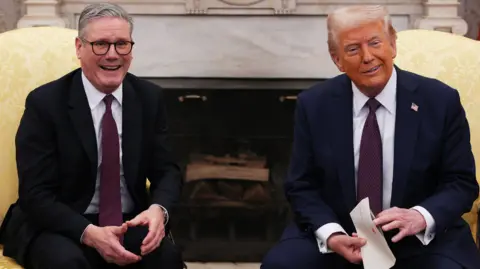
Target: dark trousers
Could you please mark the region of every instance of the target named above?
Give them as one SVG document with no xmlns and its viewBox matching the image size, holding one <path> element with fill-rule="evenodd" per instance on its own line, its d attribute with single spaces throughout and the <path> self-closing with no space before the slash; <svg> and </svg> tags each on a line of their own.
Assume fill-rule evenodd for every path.
<svg viewBox="0 0 480 269">
<path fill-rule="evenodd" d="M 284 237 L 268 252 L 264 258 L 260 269 L 329 269 L 333 268 L 338 269 L 362 269 L 363 265 L 352 264 L 336 253 L 321 254 L 316 240 L 313 236 L 309 236 L 305 233 L 294 236 Z M 397 259 L 395 266 L 391 269 L 415 269 L 419 268 L 440 269 L 463 269 L 461 265 L 447 257 L 437 255 L 423 255 L 416 256 L 403 260 Z"/>
<path fill-rule="evenodd" d="M 80 244 L 79 240 L 76 241 L 59 234 L 45 232 L 40 234 L 32 243 L 27 254 L 27 262 L 26 269 L 62 269 L 66 268 L 73 269 L 87 269 L 120 268 L 120 266 L 107 263 L 96 250 L 85 245 Z M 143 257 L 140 262 L 121 268 L 132 269 L 183 269 L 183 263 L 180 252 L 169 238 L 165 237 L 158 248 L 151 253 Z M 141 244 L 148 232 L 148 227 L 140 226 L 127 229 L 124 239 L 124 246 L 127 250 L 139 255 Z M 98 223 L 96 215 L 88 215 L 87 218 L 94 224 Z M 129 216 L 124 216 L 125 221 L 131 218 Z"/>
</svg>

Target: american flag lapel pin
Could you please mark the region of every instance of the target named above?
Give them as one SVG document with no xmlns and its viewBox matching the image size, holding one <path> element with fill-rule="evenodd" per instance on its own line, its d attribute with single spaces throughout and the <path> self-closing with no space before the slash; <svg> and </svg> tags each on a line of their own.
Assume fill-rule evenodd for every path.
<svg viewBox="0 0 480 269">
<path fill-rule="evenodd" d="M 411 104 L 411 109 L 416 112 L 418 111 L 418 105 L 414 103 Z"/>
</svg>

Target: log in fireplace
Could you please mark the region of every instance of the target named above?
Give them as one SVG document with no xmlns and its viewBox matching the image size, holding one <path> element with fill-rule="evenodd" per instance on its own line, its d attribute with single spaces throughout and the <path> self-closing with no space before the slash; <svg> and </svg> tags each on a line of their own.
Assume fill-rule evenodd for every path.
<svg viewBox="0 0 480 269">
<path fill-rule="evenodd" d="M 182 167 L 185 181 L 180 202 L 171 213 L 171 224 L 173 236 L 177 245 L 182 249 L 186 261 L 217 261 L 258 262 L 277 241 L 290 217 L 290 211 L 282 189 L 282 183 L 287 171 L 291 147 L 295 101 L 298 93 L 317 82 L 313 80 L 261 79 L 151 79 L 150 80 L 164 88 L 168 117 L 170 138 L 174 152 Z"/>
</svg>

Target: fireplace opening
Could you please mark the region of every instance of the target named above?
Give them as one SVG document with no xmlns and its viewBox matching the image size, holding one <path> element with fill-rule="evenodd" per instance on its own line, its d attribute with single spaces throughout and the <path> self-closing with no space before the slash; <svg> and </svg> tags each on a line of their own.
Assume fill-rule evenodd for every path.
<svg viewBox="0 0 480 269">
<path fill-rule="evenodd" d="M 208 79 L 152 79 L 148 79 L 163 87 L 167 110 L 170 139 L 174 154 L 181 165 L 184 176 L 184 186 L 179 204 L 170 212 L 172 232 L 175 242 L 182 250 L 185 261 L 197 261 L 260 262 L 266 253 L 278 240 L 285 226 L 291 218 L 288 204 L 284 196 L 282 184 L 287 172 L 293 132 L 293 120 L 296 96 L 301 91 L 319 81 L 311 80 Z"/>
</svg>

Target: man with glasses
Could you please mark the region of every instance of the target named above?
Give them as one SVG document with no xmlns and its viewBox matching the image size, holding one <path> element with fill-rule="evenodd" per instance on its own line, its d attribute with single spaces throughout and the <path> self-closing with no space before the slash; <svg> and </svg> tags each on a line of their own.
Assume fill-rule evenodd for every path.
<svg viewBox="0 0 480 269">
<path fill-rule="evenodd" d="M 75 41 L 76 51 L 82 67 L 58 79 L 33 90 L 28 96 L 16 138 L 16 147 L 19 182 L 19 200 L 12 206 L 10 216 L 5 221 L 4 254 L 15 259 L 22 267 L 37 269 L 57 269 L 114 268 L 125 265 L 129 268 L 162 269 L 181 269 L 183 265 L 180 253 L 168 236 L 168 212 L 179 197 L 182 179 L 179 168 L 173 161 L 165 141 L 167 128 L 164 101 L 159 87 L 136 77 L 128 72 L 132 57 L 132 37 L 133 25 L 132 18 L 118 5 L 101 3 L 87 6 L 80 15 L 78 30 L 79 34 Z M 152 183 L 147 194 L 146 179 Z"/>
</svg>

